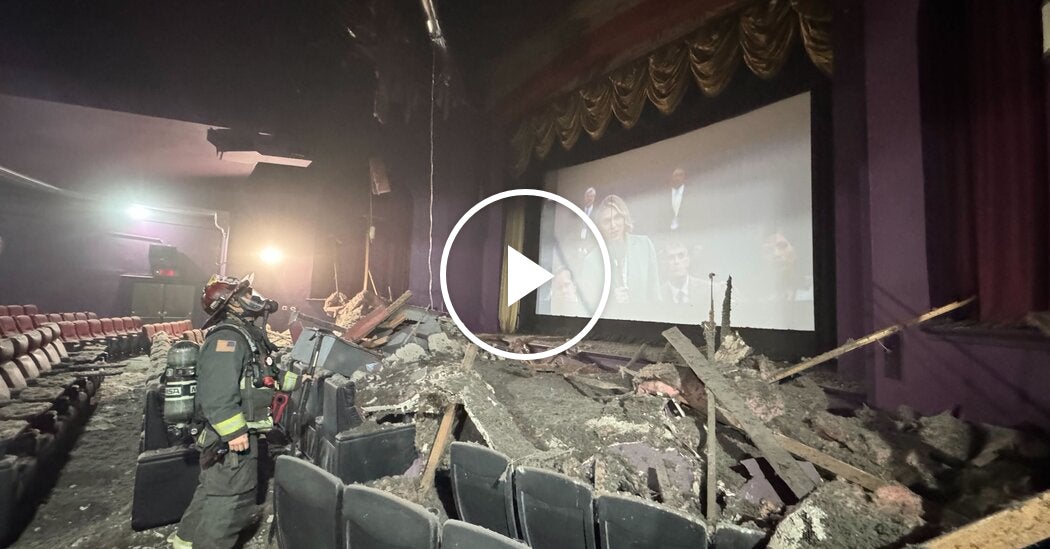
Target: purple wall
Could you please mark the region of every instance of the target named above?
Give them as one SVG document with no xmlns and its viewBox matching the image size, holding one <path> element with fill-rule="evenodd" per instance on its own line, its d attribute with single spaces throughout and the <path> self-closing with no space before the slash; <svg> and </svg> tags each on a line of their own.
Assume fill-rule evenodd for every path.
<svg viewBox="0 0 1050 549">
<path fill-rule="evenodd" d="M 918 0 L 848 2 L 836 12 L 836 70 L 834 84 L 836 148 L 836 219 L 839 338 L 844 341 L 924 312 L 931 307 L 928 271 L 918 63 Z M 965 339 L 940 337 L 917 329 L 909 329 L 887 350 L 875 345 L 842 362 L 846 373 L 858 374 L 863 366 L 872 404 L 884 409 L 906 404 L 926 414 L 954 408 L 968 419 L 1006 425 L 1029 423 L 1050 427 L 1050 346 L 1034 344 L 1026 347 L 999 339 Z M 864 136 L 865 148 L 857 148 L 859 135 Z M 846 43 L 861 49 L 843 49 Z"/>
</svg>

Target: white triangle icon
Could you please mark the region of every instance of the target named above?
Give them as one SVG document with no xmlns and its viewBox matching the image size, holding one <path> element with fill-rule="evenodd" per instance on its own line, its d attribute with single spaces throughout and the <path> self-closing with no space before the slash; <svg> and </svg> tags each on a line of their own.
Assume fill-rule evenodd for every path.
<svg viewBox="0 0 1050 549">
<path fill-rule="evenodd" d="M 510 246 L 507 246 L 507 307 L 511 306 L 522 298 L 553 278 L 552 274 Z"/>
</svg>

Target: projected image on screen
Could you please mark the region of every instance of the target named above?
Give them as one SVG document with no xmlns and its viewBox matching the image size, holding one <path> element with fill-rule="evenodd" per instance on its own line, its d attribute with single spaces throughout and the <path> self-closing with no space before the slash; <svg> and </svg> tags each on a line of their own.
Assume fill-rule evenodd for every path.
<svg viewBox="0 0 1050 549">
<path fill-rule="evenodd" d="M 627 152 L 547 173 L 546 189 L 574 201 L 593 219 L 608 245 L 612 265 L 610 298 L 602 318 L 696 324 L 706 319 L 713 293 L 716 319 L 720 319 L 726 278 L 733 277 L 732 319 L 734 326 L 799 330 L 813 330 L 813 281 L 811 187 L 810 96 L 805 93 L 694 131 Z M 598 303 L 602 285 L 602 261 L 595 241 L 581 221 L 565 208 L 548 204 L 542 213 L 539 263 L 556 276 L 537 296 L 537 314 L 588 317 Z"/>
</svg>

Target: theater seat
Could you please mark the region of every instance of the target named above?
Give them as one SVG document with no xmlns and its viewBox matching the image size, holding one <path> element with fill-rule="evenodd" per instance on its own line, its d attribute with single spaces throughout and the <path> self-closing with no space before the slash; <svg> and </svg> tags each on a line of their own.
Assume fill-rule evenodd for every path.
<svg viewBox="0 0 1050 549">
<path fill-rule="evenodd" d="M 124 322 L 122 318 L 118 317 L 115 317 L 110 320 L 112 324 L 113 330 L 117 335 L 124 336 L 128 335 L 124 327 Z"/>
<path fill-rule="evenodd" d="M 40 372 L 36 365 L 35 361 L 28 355 L 25 355 L 15 358 L 14 362 L 24 378 L 27 380 L 35 379 L 40 376 Z"/>
<path fill-rule="evenodd" d="M 13 341 L 6 339 L 0 339 L 0 363 L 9 361 L 13 359 L 15 355 L 15 350 Z"/>
<path fill-rule="evenodd" d="M 103 335 L 107 337 L 114 338 L 118 337 L 113 321 L 109 318 L 104 318 L 99 320 L 101 327 Z"/>
<path fill-rule="evenodd" d="M 7 306 L 4 306 L 0 305 L 0 316 L 10 316 Z"/>
<path fill-rule="evenodd" d="M 148 342 L 150 341 L 158 334 L 157 325 L 152 324 L 148 324 L 144 326 L 143 331 Z"/>
<path fill-rule="evenodd" d="M 509 458 L 501 453 L 480 445 L 456 441 L 451 443 L 450 454 L 450 469 L 453 498 L 459 517 L 464 521 L 481 526 L 505 536 L 514 537 L 518 536 L 513 507 L 513 499 L 508 471 Z"/>
<path fill-rule="evenodd" d="M 361 485 L 354 485 L 345 486 L 343 498 L 343 519 L 348 545 L 356 549 L 379 549 L 393 547 L 401 549 L 436 549 L 438 544 L 439 525 L 436 517 L 421 506 L 384 491 Z"/>
<path fill-rule="evenodd" d="M 20 333 L 17 327 L 15 320 L 10 316 L 2 316 L 0 319 L 0 337 L 10 337 Z"/>
<path fill-rule="evenodd" d="M 78 320 L 73 323 L 76 329 L 76 334 L 82 344 L 96 343 L 96 338 L 92 334 L 92 332 L 87 320 Z"/>
<path fill-rule="evenodd" d="M 25 378 L 18 366 L 14 361 L 7 361 L 0 364 L 0 374 L 8 388 L 14 391 L 19 391 L 27 387 L 27 383 Z"/>
<path fill-rule="evenodd" d="M 707 545 L 707 537 L 705 525 L 699 521 L 671 509 L 633 496 L 604 495 L 596 499 L 595 503 L 602 549 L 630 549 L 636 547 L 657 547 L 673 549 L 705 549 Z"/>
<path fill-rule="evenodd" d="M 62 318 L 64 321 L 68 321 L 73 322 L 77 320 L 76 315 L 76 314 L 71 312 L 67 312 L 65 313 L 61 313 Z"/>
<path fill-rule="evenodd" d="M 38 328 L 42 326 L 51 322 L 47 315 L 39 314 L 32 315 L 32 319 L 34 326 Z"/>
<path fill-rule="evenodd" d="M 23 306 L 24 310 L 24 314 L 31 316 L 38 314 L 39 310 L 37 306 L 33 304 L 28 304 Z"/>
<path fill-rule="evenodd" d="M 339 479 L 308 461 L 284 455 L 276 459 L 274 477 L 274 496 L 275 518 L 280 547 L 288 549 L 323 549 L 344 547 L 341 502 L 344 487 Z"/>
<path fill-rule="evenodd" d="M 514 469 L 513 487 L 520 534 L 525 542 L 536 549 L 593 549 L 595 545 L 593 495 L 590 486 L 567 476 L 538 468 L 521 466 Z"/>
<path fill-rule="evenodd" d="M 7 338 L 14 346 L 14 357 L 22 356 L 29 352 L 29 339 L 23 334 L 16 334 Z"/>
<path fill-rule="evenodd" d="M 13 317 L 25 314 L 24 309 L 21 305 L 8 305 L 7 307 L 8 311 L 7 312 L 8 316 L 12 316 Z"/>
<path fill-rule="evenodd" d="M 50 321 L 56 323 L 64 321 L 63 315 L 59 313 L 51 313 L 47 315 L 47 316 Z"/>
<path fill-rule="evenodd" d="M 63 321 L 58 323 L 58 326 L 61 332 L 61 340 L 67 344 L 76 345 L 80 344 L 81 342 L 76 330 L 74 323 L 69 321 Z"/>
<path fill-rule="evenodd" d="M 92 312 L 87 312 L 86 315 L 87 315 L 87 319 L 90 320 L 95 319 L 95 320 L 99 319 L 98 315 L 96 313 Z"/>
<path fill-rule="evenodd" d="M 132 316 L 131 317 L 135 331 L 140 331 L 143 327 L 144 324 L 140 316 Z"/>
<path fill-rule="evenodd" d="M 503 536 L 485 528 L 457 520 L 449 519 L 442 525 L 441 544 L 442 549 L 529 549 L 528 546 L 516 540 Z"/>
<path fill-rule="evenodd" d="M 25 333 L 31 330 L 35 329 L 32 318 L 27 315 L 18 315 L 15 319 L 16 324 L 20 332 Z"/>
<path fill-rule="evenodd" d="M 73 313 L 75 318 L 75 320 L 81 320 L 85 321 L 89 320 L 89 318 L 87 314 L 83 312 L 75 312 L 77 313 Z"/>
<path fill-rule="evenodd" d="M 43 335 L 39 331 L 34 329 L 21 334 L 28 339 L 28 351 L 31 352 L 38 349 L 42 346 L 43 342 Z"/>
</svg>

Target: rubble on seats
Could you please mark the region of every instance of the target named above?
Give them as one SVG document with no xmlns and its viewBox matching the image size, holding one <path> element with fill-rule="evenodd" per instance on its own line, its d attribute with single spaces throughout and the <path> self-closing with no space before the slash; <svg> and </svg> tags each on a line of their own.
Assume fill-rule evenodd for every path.
<svg viewBox="0 0 1050 549">
<path fill-rule="evenodd" d="M 630 494 L 705 521 L 706 450 L 704 433 L 707 409 L 706 389 L 676 353 L 636 353 L 633 360 L 595 360 L 588 350 L 602 347 L 599 342 L 583 342 L 579 348 L 545 360 L 524 362 L 501 359 L 481 350 L 471 362 L 463 359 L 471 344 L 444 316 L 408 305 L 394 312 L 361 341 L 385 358 L 355 373 L 358 403 L 366 417 L 365 431 L 407 421 L 415 423 L 416 448 L 423 461 L 431 452 L 441 419 L 450 404 L 460 405 L 454 432 L 457 440 L 480 443 L 507 456 L 511 463 L 548 469 L 593 485 L 595 493 Z M 785 366 L 757 352 L 735 331 L 727 331 L 712 358 L 750 412 L 776 434 L 866 476 L 874 485 L 838 476 L 818 463 L 798 462 L 818 487 L 799 499 L 794 498 L 734 420 L 719 410 L 715 469 L 719 520 L 708 536 L 739 547 L 885 547 L 920 541 L 949 528 L 977 519 L 1044 488 L 1046 477 L 1038 471 L 1050 452 L 1042 434 L 964 422 L 947 411 L 924 417 L 909 409 L 880 412 L 862 404 L 844 405 L 840 395 L 856 386 L 817 371 L 778 383 L 769 382 Z M 434 487 L 421 490 L 415 465 L 405 474 L 368 483 L 445 514 Z M 543 340 L 522 335 L 501 340 L 508 350 L 528 351 Z M 439 461 L 439 468 L 448 468 L 447 452 Z"/>
</svg>

